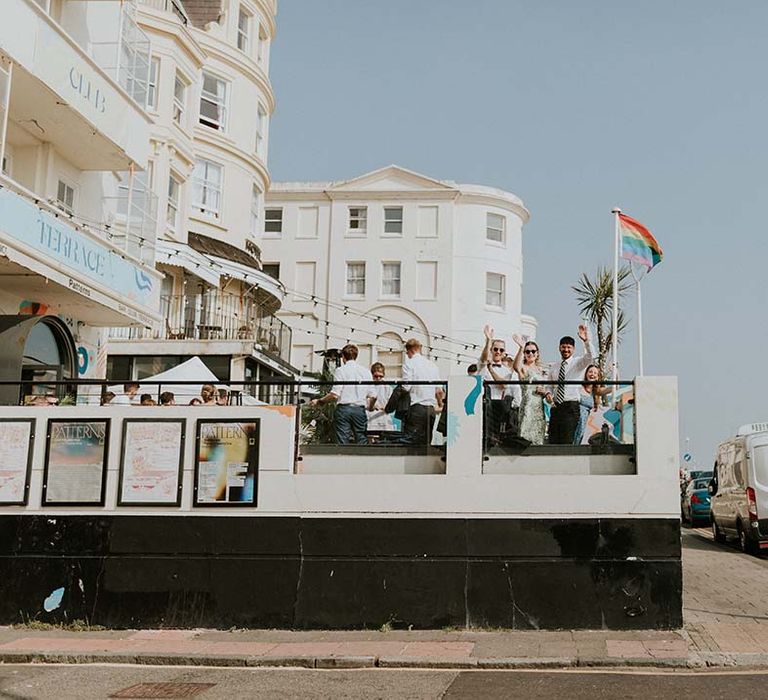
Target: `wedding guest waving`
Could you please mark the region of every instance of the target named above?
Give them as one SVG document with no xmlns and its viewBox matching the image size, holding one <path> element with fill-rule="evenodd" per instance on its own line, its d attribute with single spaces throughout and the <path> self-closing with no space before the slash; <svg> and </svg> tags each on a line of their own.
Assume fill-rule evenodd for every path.
<svg viewBox="0 0 768 700">
<path fill-rule="evenodd" d="M 549 376 L 552 383 L 546 396 L 547 400 L 552 404 L 549 427 L 549 444 L 572 444 L 580 416 L 579 401 L 579 384 L 565 384 L 566 381 L 580 381 L 584 372 L 593 359 L 593 355 L 586 325 L 579 325 L 577 334 L 586 347 L 582 355 L 574 357 L 575 341 L 571 336 L 563 336 L 559 341 L 560 362 L 550 363 Z"/>
<path fill-rule="evenodd" d="M 574 444 L 578 445 L 582 444 L 586 427 L 590 412 L 598 410 L 604 396 L 612 392 L 612 388 L 606 387 L 599 383 L 602 379 L 600 371 L 597 365 L 590 364 L 585 371 L 583 384 L 579 386 L 579 397 L 580 419 L 574 437 Z"/>
<path fill-rule="evenodd" d="M 486 441 L 489 446 L 494 446 L 500 443 L 502 433 L 506 431 L 508 422 L 511 417 L 511 408 L 520 406 L 520 388 L 515 384 L 490 384 L 486 390 L 485 410 L 486 420 Z M 502 363 L 506 353 L 505 341 L 495 337 L 494 330 L 490 325 L 486 325 L 483 330 L 485 341 L 478 364 L 479 373 L 484 382 L 509 382 L 515 380 L 514 373 Z M 504 400 L 505 396 L 511 397 L 508 401 Z"/>
<path fill-rule="evenodd" d="M 527 383 L 522 386 L 522 397 L 520 411 L 520 436 L 537 445 L 543 444 L 546 436 L 546 420 L 544 408 L 544 398 L 547 393 L 547 385 L 530 383 L 536 381 L 546 381 L 549 376 L 546 368 L 541 362 L 538 344 L 515 333 L 513 340 L 519 347 L 514 359 L 513 367 L 522 382 Z"/>
</svg>

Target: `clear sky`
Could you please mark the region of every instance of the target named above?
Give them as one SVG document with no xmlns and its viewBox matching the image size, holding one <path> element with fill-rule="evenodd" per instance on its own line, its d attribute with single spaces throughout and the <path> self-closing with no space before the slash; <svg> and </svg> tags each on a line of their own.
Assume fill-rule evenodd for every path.
<svg viewBox="0 0 768 700">
<path fill-rule="evenodd" d="M 616 205 L 648 226 L 664 249 L 665 259 L 643 283 L 646 374 L 671 374 L 679 376 L 681 443 L 687 436 L 697 462 L 710 466 L 716 444 L 743 423 L 768 419 L 768 372 L 759 359 L 767 343 L 765 268 L 768 263 L 765 218 L 768 106 L 766 88 L 768 4 L 765 0 L 363 0 L 280 0 L 270 70 L 278 104 L 270 132 L 270 169 L 273 180 L 341 180 L 393 163 L 437 178 L 497 186 L 521 196 L 532 214 L 524 230 L 524 311 L 539 318 L 539 339 L 546 357 L 555 358 L 558 336 L 574 331 L 579 317 L 570 287 L 581 273 L 612 262 L 613 224 L 610 209 Z M 635 374 L 637 363 L 635 332 L 629 332 L 619 353 L 624 376 Z M 634 297 L 626 300 L 634 323 Z"/>
</svg>

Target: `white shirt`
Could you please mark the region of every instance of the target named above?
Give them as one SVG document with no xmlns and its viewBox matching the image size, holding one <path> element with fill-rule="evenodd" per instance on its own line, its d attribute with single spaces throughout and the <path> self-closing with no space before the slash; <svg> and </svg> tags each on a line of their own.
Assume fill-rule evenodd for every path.
<svg viewBox="0 0 768 700">
<path fill-rule="evenodd" d="M 405 360 L 402 371 L 403 388 L 410 392 L 411 404 L 417 404 L 436 407 L 436 390 L 441 387 L 435 385 L 420 385 L 414 384 L 409 386 L 406 382 L 427 381 L 436 381 L 440 379 L 437 366 L 432 362 L 419 353 Z"/>
<path fill-rule="evenodd" d="M 133 405 L 133 400 L 128 395 L 123 393 L 124 394 L 119 394 L 114 397 L 110 403 L 110 405 Z"/>
<path fill-rule="evenodd" d="M 394 413 L 387 414 L 383 411 L 393 391 L 392 385 L 381 382 L 371 387 L 376 397 L 373 411 L 367 411 L 368 425 L 368 431 L 394 431 L 399 430 L 399 423 L 401 422 L 394 418 Z"/>
<path fill-rule="evenodd" d="M 341 405 L 354 405 L 365 406 L 367 397 L 375 395 L 374 387 L 367 385 L 338 385 L 334 384 L 330 392 L 337 397 L 337 403 Z M 370 371 L 353 360 L 348 360 L 334 371 L 334 382 L 359 381 L 372 382 L 372 376 Z"/>
<path fill-rule="evenodd" d="M 499 379 L 494 378 L 486 364 L 478 360 L 478 367 L 482 368 L 479 373 L 483 380 L 491 382 L 496 381 L 517 381 L 518 377 L 514 371 L 509 369 L 501 363 L 493 363 L 493 370 Z M 521 393 L 520 386 L 516 384 L 500 385 L 502 384 L 495 384 L 488 387 L 491 400 L 500 400 L 507 396 L 511 396 L 513 400 L 514 405 L 519 407 L 521 402 Z"/>
<path fill-rule="evenodd" d="M 593 356 L 591 344 L 587 342 L 584 354 L 577 357 L 572 355 L 566 362 L 565 371 L 565 381 L 582 381 L 587 367 L 593 363 Z M 549 364 L 549 378 L 553 383 L 548 389 L 551 393 L 554 401 L 557 396 L 558 382 L 562 360 L 554 362 Z M 564 401 L 579 401 L 579 385 L 573 384 L 571 385 L 564 385 Z"/>
</svg>

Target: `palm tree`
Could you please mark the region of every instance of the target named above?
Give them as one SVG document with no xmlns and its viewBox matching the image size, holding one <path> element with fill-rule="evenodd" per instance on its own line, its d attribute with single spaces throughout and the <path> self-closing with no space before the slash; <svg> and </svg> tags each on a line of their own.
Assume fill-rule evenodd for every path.
<svg viewBox="0 0 768 700">
<path fill-rule="evenodd" d="M 596 329 L 597 339 L 598 365 L 604 377 L 605 364 L 613 344 L 612 318 L 613 314 L 613 270 L 599 265 L 593 279 L 587 273 L 583 273 L 576 284 L 572 286 L 580 312 Z M 619 340 L 627 325 L 627 320 L 621 308 L 621 300 L 631 287 L 629 267 L 619 269 L 618 280 L 619 303 L 618 324 L 618 336 Z"/>
</svg>

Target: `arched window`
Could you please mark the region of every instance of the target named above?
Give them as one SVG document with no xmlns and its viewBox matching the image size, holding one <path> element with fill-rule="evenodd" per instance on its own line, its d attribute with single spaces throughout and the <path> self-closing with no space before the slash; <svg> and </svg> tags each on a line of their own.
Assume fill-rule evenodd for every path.
<svg viewBox="0 0 768 700">
<path fill-rule="evenodd" d="M 403 353 L 403 340 L 396 333 L 390 332 L 383 333 L 379 341 L 379 348 L 377 354 L 377 361 L 383 364 L 385 368 L 385 379 L 398 378 L 402 377 Z"/>
<path fill-rule="evenodd" d="M 75 349 L 71 336 L 62 322 L 54 317 L 44 317 L 32 327 L 27 335 L 23 351 L 21 366 L 21 379 L 43 382 L 24 388 L 24 394 L 55 394 L 61 396 L 67 393 L 63 387 L 52 384 L 48 386 L 43 383 L 48 381 L 54 382 L 76 377 Z"/>
</svg>

